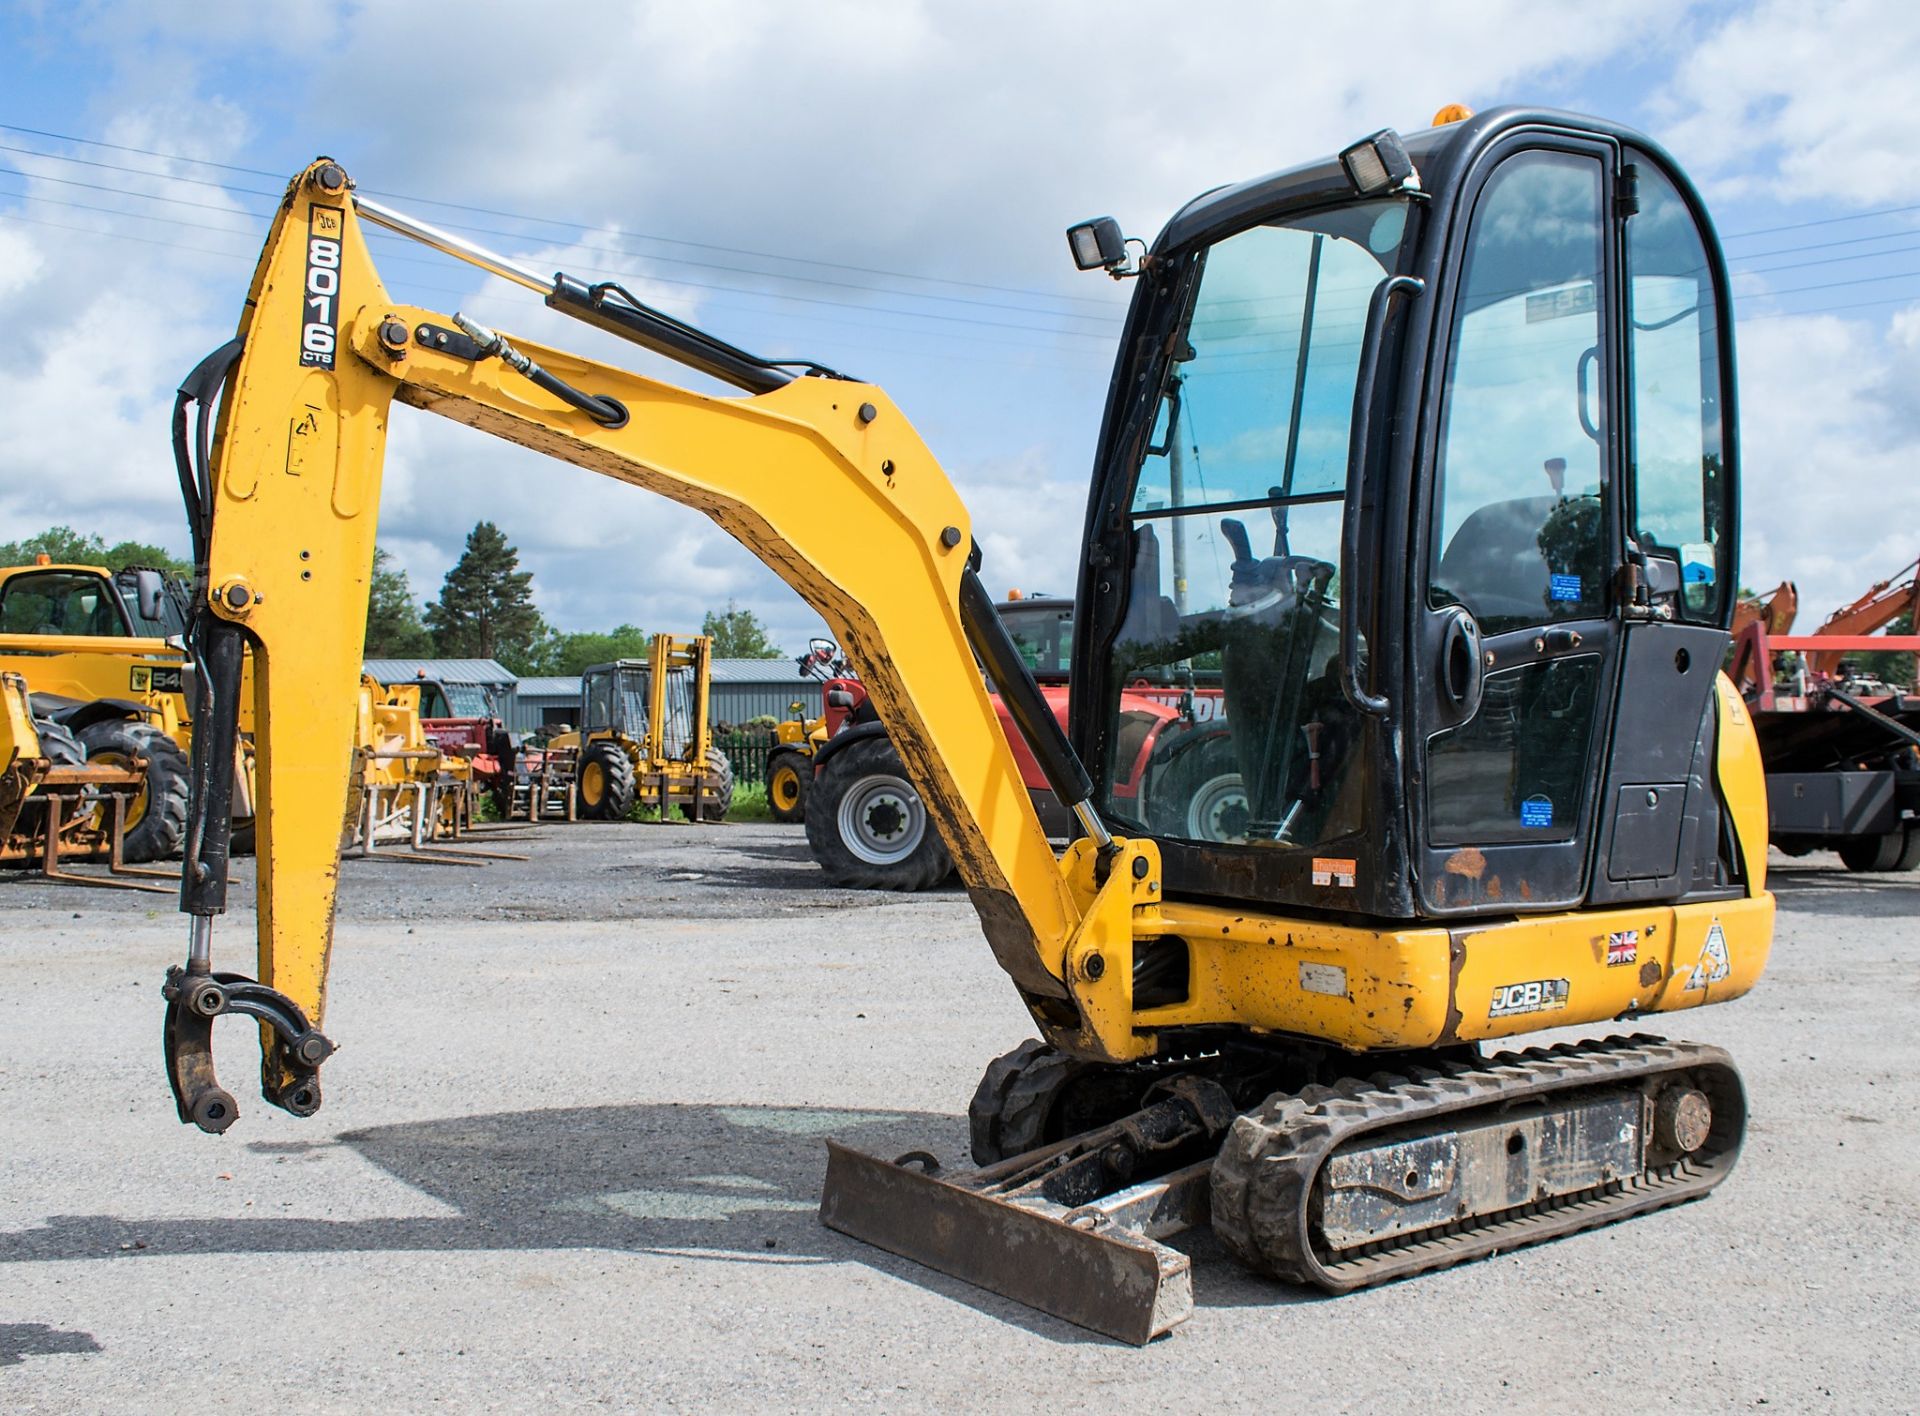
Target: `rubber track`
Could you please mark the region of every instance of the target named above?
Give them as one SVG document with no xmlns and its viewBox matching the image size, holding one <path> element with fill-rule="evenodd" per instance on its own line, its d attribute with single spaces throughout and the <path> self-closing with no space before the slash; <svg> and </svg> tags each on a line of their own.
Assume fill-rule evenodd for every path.
<svg viewBox="0 0 1920 1416">
<path fill-rule="evenodd" d="M 1212 1225 L 1229 1250 L 1254 1269 L 1304 1285 L 1345 1292 L 1601 1225 L 1704 1195 L 1730 1173 L 1744 1130 L 1744 1096 L 1729 1057 L 1719 1048 L 1642 1036 L 1507 1053 L 1483 1063 L 1418 1070 L 1405 1077 L 1385 1074 L 1275 1097 L 1236 1120 L 1219 1154 L 1212 1175 Z M 1506 1103 L 1595 1086 L 1641 1086 L 1652 1078 L 1695 1070 L 1726 1074 L 1711 1087 L 1716 1119 L 1707 1147 L 1690 1157 L 1631 1179 L 1333 1255 L 1316 1252 L 1310 1207 L 1320 1169 L 1339 1146 L 1369 1133 L 1419 1122 L 1426 1116 L 1462 1113 L 1469 1116 Z"/>
</svg>

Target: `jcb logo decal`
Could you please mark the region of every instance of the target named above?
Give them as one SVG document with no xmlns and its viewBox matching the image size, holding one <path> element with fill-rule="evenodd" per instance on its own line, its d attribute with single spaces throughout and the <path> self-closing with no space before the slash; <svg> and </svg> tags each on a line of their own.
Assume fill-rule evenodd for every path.
<svg viewBox="0 0 1920 1416">
<path fill-rule="evenodd" d="M 1564 1009 L 1568 1001 L 1569 981 L 1564 979 L 1512 983 L 1498 987 L 1493 992 L 1489 1016 L 1493 1018 Z"/>
<path fill-rule="evenodd" d="M 310 226 L 306 260 L 305 297 L 306 322 L 302 325 L 300 365 L 332 371 L 335 367 L 341 252 L 339 237 L 343 230 L 343 210 L 315 205 L 310 210 Z"/>
</svg>

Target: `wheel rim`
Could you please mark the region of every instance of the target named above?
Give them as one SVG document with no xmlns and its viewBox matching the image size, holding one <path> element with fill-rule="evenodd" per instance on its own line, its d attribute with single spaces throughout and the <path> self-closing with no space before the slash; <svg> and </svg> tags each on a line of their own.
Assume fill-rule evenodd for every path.
<svg viewBox="0 0 1920 1416">
<path fill-rule="evenodd" d="M 592 806 L 599 806 L 605 794 L 605 777 L 603 767 L 597 762 L 589 762 L 580 771 L 580 790 L 583 801 Z"/>
<path fill-rule="evenodd" d="M 911 856 L 921 843 L 927 828 L 925 809 L 910 784 L 891 775 L 877 775 L 856 781 L 841 800 L 838 812 L 839 834 L 850 852 L 868 865 L 893 865 Z"/>
<path fill-rule="evenodd" d="M 137 791 L 125 807 L 124 830 L 130 834 L 144 818 L 148 805 L 148 788 L 144 777 Z M 130 768 L 133 762 L 124 754 L 109 749 L 88 754 L 88 763 L 118 768 Z M 93 826 L 95 830 L 107 830 L 111 820 L 109 807 L 103 802 L 94 809 Z"/>
<path fill-rule="evenodd" d="M 770 787 L 770 794 L 775 807 L 787 812 L 797 806 L 800 795 L 800 779 L 797 771 L 791 764 L 784 764 L 775 769 Z"/>
<path fill-rule="evenodd" d="M 1187 813 L 1187 831 L 1189 839 L 1216 842 L 1231 842 L 1245 839 L 1251 814 L 1243 778 L 1236 772 L 1220 774 L 1202 783 L 1192 796 Z"/>
</svg>

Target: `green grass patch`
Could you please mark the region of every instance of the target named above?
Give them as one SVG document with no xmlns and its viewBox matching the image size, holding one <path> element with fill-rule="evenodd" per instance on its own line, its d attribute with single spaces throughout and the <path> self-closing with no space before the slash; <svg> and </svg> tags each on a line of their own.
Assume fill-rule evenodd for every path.
<svg viewBox="0 0 1920 1416">
<path fill-rule="evenodd" d="M 738 783 L 735 789 L 726 819 L 730 822 L 772 822 L 772 816 L 764 783 Z M 626 818 L 630 822 L 651 823 L 661 820 L 658 810 L 651 804 L 636 802 Z M 681 819 L 676 808 L 675 819 Z"/>
</svg>

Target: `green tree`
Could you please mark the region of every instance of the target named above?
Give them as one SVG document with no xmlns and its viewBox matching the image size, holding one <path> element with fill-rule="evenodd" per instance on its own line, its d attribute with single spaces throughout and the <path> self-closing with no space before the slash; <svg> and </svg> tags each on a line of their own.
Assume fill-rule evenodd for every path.
<svg viewBox="0 0 1920 1416">
<path fill-rule="evenodd" d="M 1858 668 L 1863 675 L 1874 677 L 1894 686 L 1911 689 L 1914 685 L 1916 674 L 1916 655 L 1909 651 L 1871 651 L 1847 656 Z M 1904 612 L 1886 625 L 1884 632 L 1889 635 L 1909 635 L 1913 633 L 1913 618 L 1910 612 Z"/>
<path fill-rule="evenodd" d="M 431 657 L 434 652 L 434 640 L 422 620 L 420 608 L 413 596 L 406 571 L 393 564 L 388 552 L 376 546 L 372 571 L 366 632 L 365 654 L 370 657 Z"/>
<path fill-rule="evenodd" d="M 462 557 L 446 575 L 438 600 L 425 611 L 437 653 L 450 657 L 496 658 L 517 674 L 532 668 L 536 652 L 550 633 L 532 600 L 531 572 L 518 570 L 518 552 L 494 524 L 482 520 L 468 535 Z"/>
<path fill-rule="evenodd" d="M 650 648 L 650 637 L 641 629 L 630 624 L 623 624 L 608 632 L 585 631 L 552 634 L 536 656 L 539 674 L 576 675 L 593 665 L 625 658 L 644 658 Z"/>
<path fill-rule="evenodd" d="M 190 580 L 193 568 L 158 546 L 129 540 L 121 541 L 110 546 L 98 535 L 80 533 L 69 526 L 56 526 L 18 541 L 0 544 L 0 565 L 10 566 L 33 563 L 38 555 L 45 554 L 55 563 L 73 563 L 100 566 L 110 571 L 117 571 L 130 565 L 160 569 Z"/>
<path fill-rule="evenodd" d="M 745 659 L 776 659 L 786 657 L 784 650 L 770 640 L 764 627 L 751 610 L 743 610 L 730 600 L 725 612 L 709 611 L 705 617 L 701 633 L 712 638 L 712 655 L 716 658 Z"/>
</svg>

